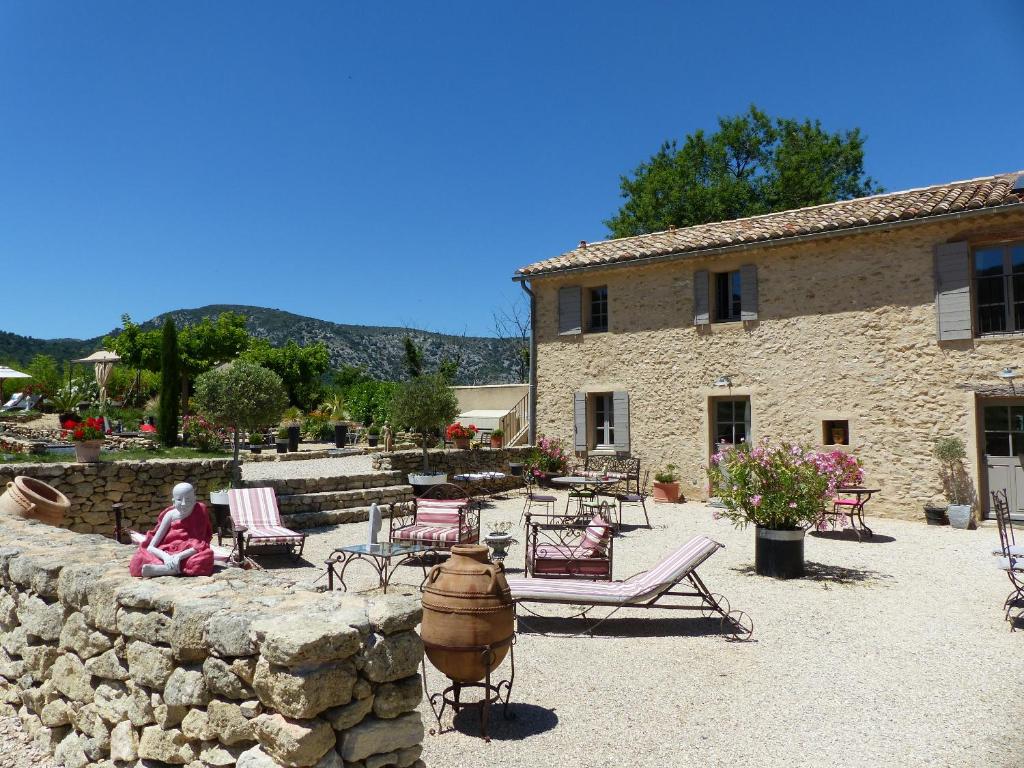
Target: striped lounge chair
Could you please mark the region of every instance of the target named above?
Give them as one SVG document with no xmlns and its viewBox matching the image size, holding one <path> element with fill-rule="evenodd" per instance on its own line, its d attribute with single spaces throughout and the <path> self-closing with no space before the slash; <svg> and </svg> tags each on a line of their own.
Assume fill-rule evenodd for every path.
<svg viewBox="0 0 1024 768">
<path fill-rule="evenodd" d="M 392 503 L 389 527 L 389 541 L 394 542 L 404 542 L 424 544 L 440 550 L 447 550 L 456 544 L 479 543 L 479 507 L 473 499 L 468 497 L 462 489 L 452 484 L 440 484 L 433 487 L 420 497 L 411 502 Z"/>
<path fill-rule="evenodd" d="M 229 489 L 228 500 L 231 520 L 236 529 L 245 528 L 242 537 L 244 545 L 243 556 L 250 554 L 252 549 L 289 552 L 296 557 L 301 557 L 306 535 L 283 527 L 274 489 L 270 487 Z"/>
<path fill-rule="evenodd" d="M 553 580 L 529 578 L 507 578 L 517 608 L 526 603 L 563 604 L 582 607 L 572 618 L 584 616 L 595 607 L 603 606 L 613 608 L 612 612 L 588 628 L 591 634 L 594 628 L 622 608 L 655 608 L 675 610 L 700 610 L 705 617 L 720 616 L 723 631 L 735 639 L 748 639 L 753 632 L 753 623 L 743 611 L 731 611 L 728 601 L 721 595 L 710 592 L 695 570 L 724 545 L 704 536 L 697 536 L 667 555 L 651 569 L 620 582 L 605 582 L 574 579 Z M 699 602 L 692 604 L 662 603 L 663 598 L 698 598 Z M 685 580 L 693 591 L 676 591 Z"/>
</svg>

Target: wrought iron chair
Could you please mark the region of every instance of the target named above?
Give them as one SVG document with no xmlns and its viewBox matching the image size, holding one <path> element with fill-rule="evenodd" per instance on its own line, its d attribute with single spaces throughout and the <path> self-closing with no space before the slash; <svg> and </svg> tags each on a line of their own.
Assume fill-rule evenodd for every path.
<svg viewBox="0 0 1024 768">
<path fill-rule="evenodd" d="M 520 521 L 521 523 L 530 512 L 531 508 L 535 503 L 543 506 L 545 510 L 545 514 L 554 515 L 555 504 L 558 499 L 553 495 L 536 493 L 536 478 L 532 473 L 528 467 L 525 470 L 525 500 L 523 509 L 521 514 Z"/>
<path fill-rule="evenodd" d="M 456 544 L 479 543 L 480 523 L 480 505 L 461 488 L 452 484 L 445 483 L 433 486 L 421 496 L 410 502 L 397 502 L 390 506 L 389 541 L 410 542 L 430 545 L 436 549 L 449 549 Z"/>
<path fill-rule="evenodd" d="M 1010 514 L 1006 490 L 991 491 L 993 505 L 1000 537 L 1001 551 L 1000 566 L 1007 574 L 1013 588 L 1004 602 L 1004 618 L 1011 623 L 1011 631 L 1015 631 L 1016 625 L 1024 616 L 1024 554 L 1021 547 L 1016 544 L 1012 520 Z M 1019 609 L 1017 615 L 1011 620 L 1011 613 L 1014 608 Z"/>
<path fill-rule="evenodd" d="M 526 518 L 526 535 L 525 574 L 537 578 L 610 580 L 612 576 L 614 539 L 611 534 L 611 525 L 604 517 L 597 515 L 589 522 L 571 522 L 559 516 L 534 515 L 527 513 Z"/>
<path fill-rule="evenodd" d="M 628 491 L 628 484 L 626 493 L 621 493 L 617 495 L 618 505 L 618 515 L 617 526 L 621 528 L 622 522 L 622 513 L 624 504 L 638 504 L 641 506 L 645 519 L 647 529 L 652 528 L 646 508 L 646 499 L 649 494 L 649 480 L 650 470 L 646 470 L 643 477 L 642 484 L 638 479 L 636 487 L 636 492 L 632 493 Z"/>
</svg>

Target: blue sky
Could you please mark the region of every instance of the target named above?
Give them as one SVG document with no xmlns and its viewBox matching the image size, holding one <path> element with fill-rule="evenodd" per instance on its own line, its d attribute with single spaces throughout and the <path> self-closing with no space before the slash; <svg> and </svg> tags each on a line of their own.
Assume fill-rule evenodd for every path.
<svg viewBox="0 0 1024 768">
<path fill-rule="evenodd" d="M 671 139 L 757 104 L 774 116 L 818 117 L 830 131 L 859 126 L 867 136 L 867 172 L 891 190 L 1024 168 L 1024 2 L 787 3 L 577 2 L 456 3 L 242 2 L 56 2 L 7 0 L 0 7 L 0 258 L 4 271 L 0 329 L 40 337 L 99 335 L 117 326 L 124 311 L 140 321 L 166 310 L 215 303 L 259 304 L 345 323 L 408 325 L 446 332 L 492 333 L 491 309 L 518 298 L 513 269 L 605 235 L 603 221 L 619 207 L 618 178 Z"/>
</svg>

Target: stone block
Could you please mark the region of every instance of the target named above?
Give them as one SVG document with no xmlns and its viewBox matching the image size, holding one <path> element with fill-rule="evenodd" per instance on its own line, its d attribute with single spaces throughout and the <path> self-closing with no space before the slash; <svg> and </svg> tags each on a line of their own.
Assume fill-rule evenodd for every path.
<svg viewBox="0 0 1024 768">
<path fill-rule="evenodd" d="M 221 657 L 241 657 L 255 655 L 256 649 L 250 630 L 255 617 L 251 607 L 239 607 L 232 609 L 227 609 L 210 616 L 205 627 L 205 641 L 212 652 Z"/>
<path fill-rule="evenodd" d="M 211 696 L 201 669 L 192 668 L 176 667 L 166 682 L 164 693 L 165 703 L 172 706 L 184 706 L 188 707 L 205 706 L 210 700 Z"/>
<path fill-rule="evenodd" d="M 23 651 L 23 672 L 29 673 L 36 682 L 41 682 L 49 676 L 53 665 L 62 652 L 56 648 L 49 645 L 40 645 L 36 646 L 26 646 Z"/>
<path fill-rule="evenodd" d="M 18 605 L 17 610 L 18 619 L 28 635 L 37 637 L 45 642 L 55 642 L 59 639 L 65 616 L 66 608 L 59 602 L 48 604 L 35 595 L 23 596 Z"/>
<path fill-rule="evenodd" d="M 183 765 L 192 761 L 196 756 L 194 750 L 180 730 L 172 729 L 167 731 L 155 725 L 143 729 L 138 748 L 138 756 L 142 759 L 154 760 L 175 765 Z"/>
<path fill-rule="evenodd" d="M 227 746 L 256 741 L 255 734 L 251 721 L 244 716 L 239 705 L 215 699 L 209 703 L 207 710 L 210 726 L 216 734 L 217 740 Z"/>
<path fill-rule="evenodd" d="M 214 657 L 209 657 L 203 663 L 203 673 L 210 691 L 215 695 L 230 699 L 251 699 L 255 694 L 253 690 L 236 672 L 233 665 Z M 250 673 L 249 680 L 253 679 Z"/>
<path fill-rule="evenodd" d="M 347 730 L 363 720 L 373 709 L 374 698 L 372 694 L 367 697 L 355 700 L 344 706 L 328 709 L 320 716 L 329 722 L 335 730 L 341 732 Z"/>
<path fill-rule="evenodd" d="M 111 649 L 93 658 L 88 659 L 85 663 L 86 670 L 95 677 L 112 680 L 122 681 L 128 679 L 129 675 L 128 670 L 121 661 L 115 650 Z"/>
<path fill-rule="evenodd" d="M 408 631 L 388 636 L 373 634 L 368 638 L 363 654 L 363 674 L 373 682 L 383 682 L 392 681 L 407 677 L 416 673 L 423 656 L 423 644 L 417 632 Z"/>
<path fill-rule="evenodd" d="M 199 709 L 190 709 L 181 722 L 181 729 L 183 733 L 189 740 L 198 741 L 207 741 L 215 739 L 216 735 L 209 723 L 209 717 L 206 711 Z"/>
<path fill-rule="evenodd" d="M 355 666 L 350 662 L 344 661 L 325 666 L 295 670 L 270 664 L 261 656 L 257 665 L 253 686 L 263 704 L 289 717 L 300 719 L 308 719 L 331 707 L 339 706 L 349 702 L 356 678 Z"/>
<path fill-rule="evenodd" d="M 29 588 L 37 594 L 45 598 L 56 598 L 58 579 L 61 570 L 66 563 L 66 559 L 59 554 L 48 552 L 33 553 L 25 552 L 20 556 L 11 560 L 9 566 L 9 577 L 15 584 Z"/>
<path fill-rule="evenodd" d="M 49 727 L 56 727 L 68 725 L 70 722 L 70 709 L 68 703 L 63 699 L 57 699 L 45 705 L 42 709 L 39 715 L 42 724 Z"/>
<path fill-rule="evenodd" d="M 117 614 L 116 622 L 118 631 L 126 638 L 143 640 L 150 643 L 169 644 L 171 637 L 171 617 L 158 611 L 147 609 L 137 609 L 122 607 Z"/>
<path fill-rule="evenodd" d="M 207 741 L 202 744 L 199 753 L 199 759 L 203 766 L 211 766 L 214 768 L 222 768 L 226 766 L 234 765 L 244 751 L 241 747 L 235 746 L 227 747 L 215 741 Z"/>
<path fill-rule="evenodd" d="M 118 723 L 128 718 L 128 712 L 130 704 L 129 690 L 125 684 L 111 680 L 102 680 L 96 685 L 93 703 L 99 716 L 106 722 L 111 725 Z"/>
<path fill-rule="evenodd" d="M 113 642 L 107 635 L 89 627 L 82 613 L 76 611 L 66 617 L 58 642 L 61 648 L 72 651 L 84 660 L 103 653 L 112 648 Z"/>
<path fill-rule="evenodd" d="M 393 718 L 405 712 L 414 710 L 422 699 L 422 683 L 419 675 L 414 675 L 395 682 L 384 683 L 376 690 L 373 701 L 373 711 L 378 718 L 387 719 Z"/>
<path fill-rule="evenodd" d="M 116 762 L 133 762 L 138 759 L 139 736 L 131 722 L 125 721 L 116 725 L 111 732 L 110 739 L 110 759 Z"/>
<path fill-rule="evenodd" d="M 323 613 L 316 611 L 308 620 L 296 621 L 293 615 L 289 614 L 263 618 L 253 623 L 252 630 L 259 644 L 261 655 L 273 664 L 289 666 L 347 658 L 359 650 L 361 639 L 359 628 L 367 626 L 365 612 L 354 609 L 337 608 Z"/>
<path fill-rule="evenodd" d="M 84 738 L 72 731 L 58 744 L 54 752 L 54 760 L 65 768 L 85 768 L 90 761 L 85 752 Z"/>
<path fill-rule="evenodd" d="M 262 749 L 269 755 L 288 768 L 304 768 L 315 765 L 323 755 L 335 747 L 336 739 L 334 731 L 329 724 L 320 719 L 306 720 L 298 720 L 286 718 L 280 714 L 266 714 L 258 717 L 253 721 L 256 735 Z"/>
<path fill-rule="evenodd" d="M 137 683 L 156 689 L 162 689 L 174 668 L 171 651 L 164 648 L 158 648 L 142 641 L 134 641 L 127 646 L 126 653 L 130 677 Z"/>
<path fill-rule="evenodd" d="M 136 686 L 130 680 L 127 685 L 129 694 L 126 710 L 129 721 L 137 728 L 156 722 L 150 695 L 142 688 Z"/>
<path fill-rule="evenodd" d="M 91 676 L 85 668 L 80 659 L 72 654 L 65 654 L 55 661 L 51 670 L 51 679 L 55 688 L 68 698 L 77 702 L 86 703 L 93 701 L 94 695 Z"/>
<path fill-rule="evenodd" d="M 421 743 L 424 735 L 424 730 L 420 714 L 415 712 L 405 714 L 390 720 L 381 720 L 374 718 L 367 718 L 344 733 L 340 735 L 339 753 L 344 760 L 351 762 L 362 760 L 374 754 L 391 752 L 414 747 Z"/>
</svg>

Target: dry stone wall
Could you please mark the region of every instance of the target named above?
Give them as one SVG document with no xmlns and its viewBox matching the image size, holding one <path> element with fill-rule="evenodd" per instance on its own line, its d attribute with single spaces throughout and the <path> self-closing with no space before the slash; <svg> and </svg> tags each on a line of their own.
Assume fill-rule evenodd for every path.
<svg viewBox="0 0 1024 768">
<path fill-rule="evenodd" d="M 66 495 L 72 504 L 64 526 L 76 532 L 111 535 L 114 527 L 112 503 L 123 502 L 125 523 L 136 529 L 146 531 L 155 523 L 158 513 L 169 505 L 173 486 L 179 482 L 190 482 L 195 488 L 201 501 L 213 490 L 228 487 L 231 477 L 230 461 L 225 459 L 203 460 L 165 460 L 83 463 L 34 463 L 0 464 L 0 492 L 16 475 L 25 475 L 50 484 Z"/>
<path fill-rule="evenodd" d="M 96 535 L 79 534 L 20 519 L 2 518 L 0 526 L 0 602 L 0 715 L 19 715 L 28 732 L 66 768 L 125 765 L 171 765 L 252 768 L 372 768 L 419 766 L 424 724 L 415 709 L 423 696 L 418 669 L 424 648 L 415 629 L 422 615 L 418 596 L 393 595 L 364 597 L 335 593 L 323 594 L 264 572 L 229 569 L 211 577 L 141 580 L 132 578 L 126 569 L 132 549 Z"/>
<path fill-rule="evenodd" d="M 524 463 L 532 448 L 520 446 L 498 449 L 485 448 L 462 450 L 452 450 L 430 449 L 428 453 L 431 470 L 449 474 L 449 479 L 456 474 L 492 471 L 506 473 L 506 478 L 487 482 L 487 491 L 498 492 L 523 486 L 522 477 L 512 477 L 509 473 L 509 463 Z M 377 471 L 398 471 L 405 475 L 422 471 L 422 450 L 416 449 L 374 454 L 372 458 L 373 468 Z"/>
</svg>

